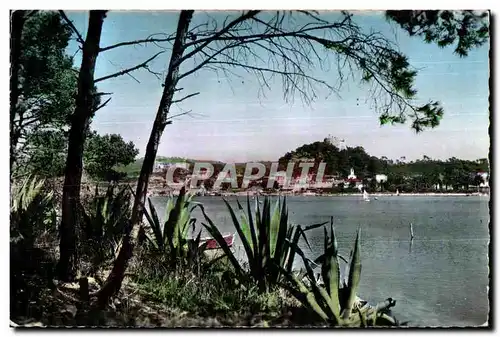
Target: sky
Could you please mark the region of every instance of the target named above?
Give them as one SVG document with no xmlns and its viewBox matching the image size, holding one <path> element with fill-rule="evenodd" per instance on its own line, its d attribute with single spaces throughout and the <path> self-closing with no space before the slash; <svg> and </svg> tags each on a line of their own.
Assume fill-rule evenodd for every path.
<svg viewBox="0 0 500 337">
<path fill-rule="evenodd" d="M 380 32 L 393 41 L 419 71 L 416 82 L 419 101 L 440 100 L 445 110 L 445 115 L 439 127 L 416 134 L 408 125 L 380 125 L 377 113 L 368 100 L 368 87 L 359 85 L 357 81 L 348 80 L 336 95 L 331 95 L 323 88 L 317 88 L 318 98 L 309 105 L 303 103 L 298 95 L 288 102 L 284 100 L 281 80 L 270 81 L 270 90 L 264 91 L 254 75 L 240 71 L 228 76 L 208 70 L 201 70 L 183 79 L 178 85 L 184 89 L 176 95 L 175 100 L 196 91 L 200 94 L 171 107 L 171 115 L 192 111 L 189 115 L 176 118 L 165 130 L 158 149 L 158 156 L 170 156 L 231 162 L 274 160 L 304 144 L 322 140 L 330 135 L 344 140 L 347 146 L 362 146 L 369 154 L 396 159 L 414 160 L 427 156 L 438 159 L 454 158 L 473 159 L 487 157 L 489 149 L 488 127 L 489 123 L 489 63 L 488 58 L 489 44 L 472 51 L 467 58 L 460 58 L 454 54 L 452 46 L 442 49 L 433 44 L 427 44 L 417 37 L 410 38 L 403 30 L 387 22 L 380 12 L 356 12 L 355 19 L 363 30 Z M 123 76 L 97 83 L 99 91 L 113 93 L 109 104 L 97 112 L 91 127 L 101 134 L 118 133 L 127 141 L 133 141 L 143 157 L 162 93 L 162 76 L 158 78 L 146 70 L 138 70 L 130 76 Z M 101 40 L 101 47 L 143 38 L 155 33 L 173 34 L 177 24 L 178 12 L 156 12 L 110 11 L 105 19 Z M 137 46 L 122 47 L 100 53 L 97 60 L 96 79 L 140 63 L 162 50 L 152 44 Z M 311 69 L 311 75 L 335 84 L 338 78 L 336 64 L 325 52 L 324 58 L 326 66 Z M 222 24 L 227 12 L 195 12 L 191 28 L 212 18 Z M 87 11 L 66 13 L 85 38 L 88 16 Z M 150 63 L 150 69 L 164 74 L 170 58 L 169 50 Z M 77 43 L 73 40 L 68 48 L 68 54 L 75 55 L 75 66 L 79 67 L 81 61 Z M 188 61 L 180 72 L 189 70 L 194 64 Z M 325 18 L 334 19 L 338 13 L 323 13 Z"/>
</svg>

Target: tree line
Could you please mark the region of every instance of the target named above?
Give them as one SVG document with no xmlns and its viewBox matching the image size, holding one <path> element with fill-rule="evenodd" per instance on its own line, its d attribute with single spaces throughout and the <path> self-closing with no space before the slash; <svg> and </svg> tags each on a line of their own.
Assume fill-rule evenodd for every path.
<svg viewBox="0 0 500 337">
<path fill-rule="evenodd" d="M 475 160 L 464 160 L 453 157 L 446 160 L 433 159 L 424 155 L 422 159 L 418 159 L 414 161 L 406 161 L 405 157 L 395 160 L 384 157 L 379 158 L 368 154 L 363 147 L 348 147 L 340 149 L 326 139 L 324 141 L 307 144 L 299 147 L 295 150 L 287 153 L 279 159 L 283 170 L 291 162 L 303 159 L 311 159 L 315 164 L 310 173 L 316 173 L 320 162 L 326 163 L 325 175 L 330 175 L 346 179 L 352 167 L 358 179 L 362 180 L 365 186 L 369 186 L 371 190 L 381 190 L 414 192 L 443 191 L 450 189 L 468 191 L 471 187 L 480 185 L 485 180 L 477 173 L 484 172 L 489 173 L 489 164 L 488 159 L 482 158 Z M 387 180 L 381 184 L 377 184 L 374 178 L 379 174 L 387 175 Z M 295 176 L 300 174 L 300 168 L 296 166 Z"/>
</svg>

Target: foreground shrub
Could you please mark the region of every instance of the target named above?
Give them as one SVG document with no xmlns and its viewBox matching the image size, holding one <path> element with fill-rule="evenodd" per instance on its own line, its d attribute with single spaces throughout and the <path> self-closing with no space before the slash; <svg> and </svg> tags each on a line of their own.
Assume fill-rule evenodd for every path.
<svg viewBox="0 0 500 337">
<path fill-rule="evenodd" d="M 295 298 L 329 324 L 333 326 L 356 327 L 383 325 L 398 325 L 397 321 L 388 315 L 388 309 L 396 304 L 391 298 L 382 304 L 372 307 L 358 298 L 357 293 L 361 275 L 360 240 L 360 230 L 358 230 L 349 265 L 347 280 L 341 281 L 338 249 L 333 224 L 331 224 L 330 238 L 326 229 L 324 229 L 324 252 L 313 264 L 296 244 L 292 243 L 293 250 L 301 256 L 306 270 L 306 280 L 299 278 L 295 273 L 284 270 L 277 264 L 276 268 L 282 270 L 289 283 L 282 283 L 283 287 L 289 291 Z M 323 285 L 319 283 L 314 274 L 313 266 L 320 262 Z"/>
<path fill-rule="evenodd" d="M 91 265 L 90 268 L 92 274 L 105 263 L 111 262 L 114 258 L 121 238 L 130 219 L 131 215 L 131 195 L 130 188 L 126 186 L 119 189 L 114 185 L 109 185 L 104 193 L 100 193 L 97 185 L 94 193 L 82 208 L 82 228 L 81 239 L 79 240 L 80 250 Z"/>
<path fill-rule="evenodd" d="M 247 216 L 238 200 L 237 205 L 241 215 L 239 220 L 229 203 L 225 200 L 235 228 L 244 247 L 248 268 L 245 268 L 228 246 L 217 227 L 205 212 L 204 207 L 200 206 L 208 224 L 202 223 L 208 232 L 215 238 L 234 268 L 239 279 L 246 282 L 254 282 L 261 293 L 270 290 L 282 279 L 283 271 L 288 273 L 292 271 L 295 253 L 291 245 L 297 245 L 302 236 L 308 244 L 305 232 L 312 229 L 325 225 L 327 222 L 313 225 L 303 228 L 299 225 L 290 225 L 288 221 L 288 210 L 286 204 L 286 198 L 275 203 L 273 212 L 271 208 L 271 202 L 269 197 L 265 197 L 263 204 L 263 210 L 261 211 L 258 198 L 256 199 L 255 220 L 252 215 L 249 197 L 247 197 Z M 282 268 L 274 268 L 275 264 Z"/>
<path fill-rule="evenodd" d="M 25 246 L 29 248 L 33 246 L 37 237 L 48 231 L 54 232 L 56 228 L 56 214 L 55 201 L 53 192 L 45 190 L 45 180 L 34 177 L 28 177 L 20 182 L 18 186 L 13 188 L 11 195 L 11 200 L 10 217 L 11 241 L 18 242 L 22 241 Z"/>
<path fill-rule="evenodd" d="M 41 238 L 46 234 L 54 235 L 56 228 L 56 213 L 54 195 L 52 191 L 48 191 L 45 187 L 45 181 L 32 177 L 23 180 L 13 188 L 11 196 L 10 219 L 10 228 L 11 232 L 10 243 L 10 307 L 11 317 L 19 316 L 40 317 L 44 309 L 41 300 L 42 296 L 52 285 L 52 280 L 55 263 L 53 254 L 39 248 Z"/>
<path fill-rule="evenodd" d="M 168 198 L 166 206 L 164 221 L 160 221 L 152 201 L 148 197 L 149 210 L 145 209 L 145 215 L 150 233 L 146 235 L 148 248 L 160 258 L 165 257 L 164 261 L 168 261 L 171 269 L 174 270 L 181 269 L 185 267 L 194 267 L 199 263 L 203 256 L 204 246 L 200 246 L 200 242 L 201 230 L 198 234 L 196 238 L 189 238 L 189 229 L 195 230 L 196 219 L 192 217 L 192 213 L 195 207 L 200 204 L 193 201 L 194 194 L 187 194 L 184 187 L 180 190 L 180 194 L 175 201 L 173 197 Z"/>
</svg>

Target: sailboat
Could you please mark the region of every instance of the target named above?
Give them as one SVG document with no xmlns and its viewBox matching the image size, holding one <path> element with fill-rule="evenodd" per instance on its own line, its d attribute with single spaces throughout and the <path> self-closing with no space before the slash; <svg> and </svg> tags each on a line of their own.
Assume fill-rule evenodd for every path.
<svg viewBox="0 0 500 337">
<path fill-rule="evenodd" d="M 363 200 L 366 201 L 370 201 L 369 196 L 366 190 L 364 190 L 363 193 Z"/>
<path fill-rule="evenodd" d="M 399 194 L 399 189 L 397 189 L 396 192 L 396 196 L 399 196 L 400 192 Z"/>
</svg>

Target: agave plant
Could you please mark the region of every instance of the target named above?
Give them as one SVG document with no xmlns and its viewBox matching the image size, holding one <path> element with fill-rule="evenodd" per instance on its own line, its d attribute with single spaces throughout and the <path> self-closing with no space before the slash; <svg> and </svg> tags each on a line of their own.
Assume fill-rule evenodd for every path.
<svg viewBox="0 0 500 337">
<path fill-rule="evenodd" d="M 51 191 L 47 192 L 44 188 L 45 180 L 34 177 L 28 177 L 22 181 L 19 187 L 15 189 L 11 195 L 11 207 L 10 211 L 11 225 L 11 234 L 22 240 L 29 245 L 33 245 L 36 235 L 45 230 L 55 229 L 56 219 L 56 213 L 54 201 L 54 193 Z"/>
<path fill-rule="evenodd" d="M 333 224 L 331 224 L 331 238 L 324 227 L 324 253 L 314 261 L 320 263 L 323 285 L 317 279 L 314 274 L 312 263 L 295 243 L 291 243 L 292 247 L 302 258 L 306 271 L 305 280 L 298 276 L 293 272 L 283 270 L 288 282 L 280 284 L 306 307 L 333 326 L 350 326 L 398 325 L 397 321 L 388 314 L 388 309 L 396 304 L 391 298 L 374 307 L 370 306 L 357 297 L 357 292 L 360 280 L 361 272 L 360 243 L 360 229 L 358 229 L 354 246 L 348 266 L 347 279 L 341 280 L 339 258 L 336 239 Z"/>
<path fill-rule="evenodd" d="M 200 204 L 193 201 L 194 194 L 186 193 L 184 186 L 175 201 L 173 197 L 169 197 L 166 207 L 165 214 L 165 219 L 163 223 L 160 221 L 155 208 L 150 198 L 148 198 L 149 210 L 145 210 L 145 216 L 153 235 L 146 235 L 147 240 L 156 252 L 161 253 L 169 253 L 173 264 L 176 265 L 179 259 L 190 256 L 194 256 L 199 257 L 199 246 L 201 231 L 194 240 L 189 240 L 189 229 L 193 227 L 196 221 L 191 215 L 195 207 Z"/>
<path fill-rule="evenodd" d="M 288 221 L 288 213 L 285 197 L 282 203 L 279 199 L 271 212 L 271 200 L 265 196 L 262 212 L 258 198 L 256 198 L 255 219 L 252 215 L 249 197 L 247 197 L 247 215 L 238 200 L 237 205 L 241 215 L 239 220 L 229 202 L 224 199 L 236 230 L 242 242 L 248 264 L 248 271 L 238 260 L 224 239 L 217 227 L 205 212 L 202 205 L 201 209 L 208 224 L 202 223 L 212 237 L 216 240 L 234 268 L 238 276 L 242 279 L 246 279 L 256 283 L 260 291 L 266 291 L 278 284 L 282 277 L 282 271 L 291 272 L 295 255 L 290 243 L 297 245 L 302 236 L 309 246 L 305 232 L 326 224 L 322 223 L 313 225 L 303 228 L 299 225 L 290 225 Z M 273 268 L 277 264 L 281 269 Z"/>
<path fill-rule="evenodd" d="M 86 209 L 82 206 L 83 228 L 84 234 L 87 240 L 87 250 L 95 251 L 101 260 L 114 255 L 116 248 L 117 242 L 121 237 L 130 218 L 130 212 L 131 196 L 128 187 L 124 187 L 115 193 L 116 186 L 110 184 L 105 193 L 101 195 L 97 185 L 94 196 L 92 196 L 89 207 Z"/>
</svg>

